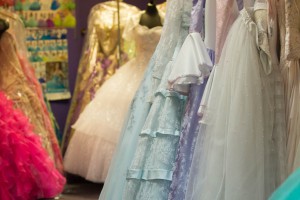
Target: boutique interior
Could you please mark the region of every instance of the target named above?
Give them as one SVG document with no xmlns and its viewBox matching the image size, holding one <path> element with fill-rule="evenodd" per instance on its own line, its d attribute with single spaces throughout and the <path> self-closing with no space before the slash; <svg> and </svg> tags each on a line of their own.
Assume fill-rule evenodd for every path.
<svg viewBox="0 0 300 200">
<path fill-rule="evenodd" d="M 0 200 L 38 200 L 42 199 L 87 200 L 300 200 L 300 0 L 98 0 L 0 0 Z"/>
</svg>

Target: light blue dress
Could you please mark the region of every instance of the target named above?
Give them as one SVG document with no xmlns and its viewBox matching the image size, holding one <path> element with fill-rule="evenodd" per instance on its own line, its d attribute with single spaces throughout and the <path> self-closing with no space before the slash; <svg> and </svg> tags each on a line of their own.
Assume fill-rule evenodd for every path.
<svg viewBox="0 0 300 200">
<path fill-rule="evenodd" d="M 169 0 L 167 4 L 167 11 L 161 38 L 160 41 L 150 62 L 144 78 L 133 100 L 125 123 L 122 131 L 121 136 L 114 155 L 112 161 L 105 183 L 99 198 L 101 200 L 119 200 L 123 199 L 123 193 L 126 194 L 125 189 L 125 185 L 127 176 L 127 172 L 132 162 L 136 152 L 138 144 L 139 136 L 142 132 L 145 123 L 151 107 L 154 103 L 154 95 L 161 81 L 167 65 L 172 58 L 179 39 L 183 37 L 182 34 L 186 35 L 188 31 L 187 27 L 185 32 L 181 26 L 183 17 L 183 10 L 186 5 L 186 0 Z M 175 145 L 173 149 L 177 149 Z M 166 191 L 166 196 L 169 194 Z"/>
<path fill-rule="evenodd" d="M 168 86 L 168 78 L 174 65 L 173 59 L 175 60 L 180 49 L 189 31 L 190 15 L 192 5 L 192 1 L 185 1 L 182 10 L 180 30 L 180 34 L 177 40 L 177 45 L 172 59 L 166 66 L 159 85 L 154 94 L 152 105 L 143 127 L 139 136 L 137 148 L 135 152 L 134 158 L 127 173 L 127 181 L 123 197 L 124 200 L 150 200 L 148 199 L 162 200 L 167 199 L 170 189 L 178 144 L 182 118 L 185 107 L 186 98 L 176 92 L 167 90 Z M 154 79 L 158 79 L 154 72 Z"/>
</svg>

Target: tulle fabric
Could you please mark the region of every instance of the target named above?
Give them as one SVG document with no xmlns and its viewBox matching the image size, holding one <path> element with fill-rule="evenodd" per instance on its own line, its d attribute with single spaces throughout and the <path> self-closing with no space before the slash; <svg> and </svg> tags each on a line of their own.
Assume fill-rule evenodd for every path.
<svg viewBox="0 0 300 200">
<path fill-rule="evenodd" d="M 264 69 L 257 46 L 256 24 L 252 21 L 253 11 L 244 8 L 229 32 L 219 64 L 214 68 L 208 82 L 198 114 L 203 115 L 198 136 L 189 179 L 186 199 L 209 200 L 262 200 L 267 199 L 283 179 L 285 172 L 283 168 L 284 159 L 282 151 L 285 144 L 283 138 L 285 134 L 282 130 L 284 120 L 280 100 L 282 93 L 278 93 L 276 85 L 281 83 L 278 79 L 278 70 L 274 69 L 271 74 L 267 75 Z M 277 116 L 277 112 L 282 113 Z"/>
<path fill-rule="evenodd" d="M 99 199 L 104 200 L 111 199 L 118 200 L 122 199 L 126 179 L 127 171 L 133 159 L 137 145 L 138 139 L 151 107 L 151 100 L 153 100 L 153 96 L 160 82 L 162 76 L 159 72 L 164 71 L 168 62 L 170 61 L 174 52 L 175 48 L 181 33 L 181 12 L 185 1 L 181 0 L 169 0 L 167 3 L 167 11 L 161 38 L 153 56 L 150 61 L 144 78 L 133 100 L 125 123 L 124 124 L 121 137 L 111 164 L 107 178 L 103 189 L 100 195 Z"/>
<path fill-rule="evenodd" d="M 151 77 L 149 75 L 155 63 L 155 52 L 148 65 L 148 68 L 145 74 L 144 78 L 132 102 L 121 132 L 121 136 L 112 159 L 111 163 L 105 183 L 100 195 L 99 199 L 102 200 L 110 199 L 121 200 L 122 198 L 122 192 L 124 189 L 126 178 L 126 173 L 132 159 L 137 143 L 138 133 L 141 131 L 143 124 L 151 106 L 151 104 L 147 101 L 146 96 L 150 89 L 150 85 Z"/>
<path fill-rule="evenodd" d="M 205 36 L 204 41 L 206 48 L 215 51 L 216 43 L 216 28 L 217 24 L 216 17 L 217 15 L 216 0 L 206 0 L 205 3 Z M 220 23 L 223 21 L 219 22 Z"/>
<path fill-rule="evenodd" d="M 0 97 L 0 158 L 1 162 L 0 169 L 0 198 L 3 200 L 23 200 L 43 198 L 52 198 L 62 192 L 65 182 L 66 182 L 64 178 L 55 168 L 54 164 L 42 146 L 40 137 L 33 133 L 32 128 L 24 114 L 19 111 L 14 109 L 11 101 L 1 92 Z"/>
<path fill-rule="evenodd" d="M 88 104 L 73 127 L 75 130 L 74 136 L 71 140 L 64 159 L 65 170 L 71 173 L 80 175 L 91 181 L 98 182 L 104 182 L 107 174 L 111 159 L 121 132 L 122 126 L 131 102 L 144 74 L 144 72 L 159 40 L 162 27 L 157 27 L 150 29 L 146 27 L 135 24 L 130 34 L 132 38 L 135 38 L 137 53 L 136 57 L 127 63 L 120 69 L 108 80 L 104 84 L 97 92 L 94 99 Z"/>
<path fill-rule="evenodd" d="M 218 63 L 221 55 L 225 40 L 226 40 L 227 36 L 228 33 L 233 23 L 236 19 L 239 13 L 238 6 L 238 1 L 234 0 L 216 0 L 216 44 L 215 49 L 216 63 Z"/>
</svg>

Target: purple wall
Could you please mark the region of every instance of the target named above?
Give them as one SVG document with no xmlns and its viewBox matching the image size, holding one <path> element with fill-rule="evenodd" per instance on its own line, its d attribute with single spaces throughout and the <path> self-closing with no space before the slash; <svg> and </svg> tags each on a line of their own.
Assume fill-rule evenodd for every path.
<svg viewBox="0 0 300 200">
<path fill-rule="evenodd" d="M 102 0 L 75 0 L 77 5 L 76 15 L 77 21 L 77 27 L 74 29 L 69 29 L 68 32 L 69 57 L 69 80 L 71 93 L 73 93 L 74 88 L 76 79 L 78 65 L 81 53 L 81 49 L 83 45 L 83 36 L 81 36 L 81 30 L 86 28 L 88 15 L 91 8 L 98 3 L 105 2 Z M 60 127 L 61 131 L 63 131 L 69 108 L 71 100 L 65 100 L 63 101 L 55 101 L 50 103 L 52 107 L 54 115 L 56 118 Z M 141 9 L 145 9 L 147 4 L 148 0 L 124 0 L 124 2 L 137 6 Z M 164 0 L 158 0 L 155 2 L 160 3 L 164 2 Z"/>
</svg>

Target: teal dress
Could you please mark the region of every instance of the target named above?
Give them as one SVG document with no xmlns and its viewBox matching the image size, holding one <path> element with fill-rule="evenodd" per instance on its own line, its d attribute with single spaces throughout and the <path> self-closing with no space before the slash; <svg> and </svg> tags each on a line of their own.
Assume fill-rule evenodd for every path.
<svg viewBox="0 0 300 200">
<path fill-rule="evenodd" d="M 269 199 L 270 200 L 299 200 L 300 198 L 300 168 L 290 175 L 286 181 L 275 191 Z"/>
<path fill-rule="evenodd" d="M 169 110 L 166 108 L 177 108 L 179 104 L 179 114 L 176 114 L 174 122 L 172 117 L 169 125 L 174 125 L 168 135 L 159 135 L 159 143 L 163 142 L 162 137 L 167 140 L 163 140 L 170 145 L 165 147 L 165 151 L 170 147 L 176 149 L 178 134 L 174 127 L 180 127 L 180 120 L 184 103 L 184 99 L 173 93 L 168 93 L 165 88 L 159 91 L 159 86 L 166 83 L 163 76 L 168 64 L 171 60 L 178 42 L 187 35 L 188 29 L 188 23 L 183 23 L 183 19 L 189 22 L 190 10 L 186 8 L 186 0 L 173 0 L 168 2 L 167 7 L 167 12 L 165 20 L 164 27 L 160 41 L 150 61 L 144 78 L 133 100 L 117 146 L 105 183 L 99 198 L 101 200 L 119 200 L 131 198 L 128 194 L 130 183 L 126 180 L 135 182 L 133 187 L 138 188 L 141 181 L 140 176 L 136 175 L 136 179 L 130 179 L 127 172 L 132 170 L 132 165 L 138 157 L 138 153 L 142 147 L 141 140 L 145 135 L 147 148 L 154 147 L 151 142 L 154 137 L 152 137 L 154 132 L 149 129 L 149 134 L 143 134 L 146 128 L 152 125 L 148 124 L 158 116 L 154 113 L 157 113 L 161 107 L 166 109 L 165 116 L 172 116 L 176 110 Z M 134 194 L 147 194 L 140 191 L 134 189 Z M 173 165 L 168 165 L 168 171 L 172 171 L 171 166 Z M 140 172 L 146 166 L 141 164 Z M 168 190 L 162 195 L 168 197 Z M 136 196 L 130 200 L 140 199 Z M 166 177 L 171 177 L 171 174 L 166 174 Z M 142 187 L 145 189 L 151 189 L 151 187 Z M 161 195 L 157 193 L 152 196 L 158 196 Z M 161 152 L 157 149 L 152 152 Z M 142 157 L 147 156 L 141 152 Z M 175 152 L 171 159 L 175 158 Z M 157 127 L 152 126 L 154 131 Z M 166 180 L 169 186 L 170 181 Z M 163 125 L 163 123 L 157 124 L 155 125 Z M 169 159 L 167 154 L 165 159 Z M 184 8 L 188 11 L 183 12 Z M 169 120 L 165 118 L 166 122 Z"/>
</svg>

